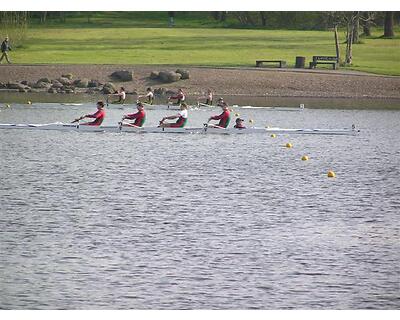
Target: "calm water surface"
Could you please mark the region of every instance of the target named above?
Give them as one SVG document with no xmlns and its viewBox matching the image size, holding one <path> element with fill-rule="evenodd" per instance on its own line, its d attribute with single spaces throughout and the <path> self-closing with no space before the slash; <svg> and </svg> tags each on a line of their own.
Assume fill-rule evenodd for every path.
<svg viewBox="0 0 400 320">
<path fill-rule="evenodd" d="M 400 111 L 311 109 L 300 112 L 276 112 L 259 109 L 236 109 L 245 120 L 254 119 L 257 126 L 269 125 L 292 128 L 344 128 L 356 124 L 361 130 L 360 136 L 279 136 L 275 139 L 263 134 L 234 136 L 161 134 L 120 134 L 0 130 L 0 308 L 7 309 L 349 309 L 398 309 L 400 305 L 400 182 Z M 94 109 L 94 105 L 64 106 L 56 104 L 36 104 L 32 106 L 16 105 L 0 111 L 0 123 L 42 123 L 71 120 Z M 189 126 L 200 125 L 219 109 L 191 110 Z M 109 109 L 106 124 L 113 124 L 133 108 Z M 161 117 L 174 112 L 155 110 L 148 112 L 147 125 L 155 125 Z M 325 177 L 328 170 L 336 171 L 335 179 Z M 293 144 L 292 150 L 283 147 L 288 141 Z M 309 155 L 310 161 L 300 161 L 303 155 Z"/>
</svg>

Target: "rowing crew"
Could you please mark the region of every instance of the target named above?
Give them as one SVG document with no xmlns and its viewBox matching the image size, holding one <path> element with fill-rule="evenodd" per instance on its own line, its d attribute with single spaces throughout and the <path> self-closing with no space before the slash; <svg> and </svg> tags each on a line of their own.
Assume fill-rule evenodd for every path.
<svg viewBox="0 0 400 320">
<path fill-rule="evenodd" d="M 188 119 L 188 108 L 187 104 L 183 102 L 180 106 L 180 110 L 177 114 L 164 117 L 159 121 L 159 127 L 184 128 Z M 146 119 L 146 113 L 144 109 L 144 105 L 139 101 L 136 106 L 138 111 L 135 113 L 124 115 L 121 120 L 120 125 L 122 126 L 139 127 L 143 127 Z M 217 128 L 227 128 L 231 120 L 231 116 L 228 104 L 220 97 L 218 104 L 222 109 L 222 114 L 212 116 L 208 119 L 208 123 L 212 120 L 219 120 L 218 124 L 210 125 L 209 126 Z M 97 109 L 96 113 L 84 115 L 71 122 L 74 123 L 87 118 L 94 118 L 94 121 L 83 123 L 81 125 L 101 126 L 106 114 L 104 104 L 102 101 L 97 101 Z M 234 127 L 240 129 L 245 128 L 243 119 L 238 118 Z M 165 123 L 166 120 L 176 120 L 175 122 L 169 122 Z M 123 122 L 126 120 L 134 120 L 134 122 Z"/>
</svg>

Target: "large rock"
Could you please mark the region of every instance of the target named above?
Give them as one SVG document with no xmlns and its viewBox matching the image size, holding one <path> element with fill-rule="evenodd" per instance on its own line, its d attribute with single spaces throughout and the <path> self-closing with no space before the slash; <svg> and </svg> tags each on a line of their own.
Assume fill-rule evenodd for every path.
<svg viewBox="0 0 400 320">
<path fill-rule="evenodd" d="M 51 81 L 46 77 L 44 78 L 42 78 L 37 81 L 37 83 L 40 82 L 50 83 Z"/>
<path fill-rule="evenodd" d="M 64 85 L 71 85 L 72 83 L 73 82 L 69 79 L 64 77 L 60 77 L 62 78 L 58 78 L 57 80 Z"/>
<path fill-rule="evenodd" d="M 133 79 L 133 72 L 125 70 L 120 70 L 122 71 L 116 71 L 111 74 L 110 77 L 119 81 L 125 82 L 128 81 L 132 81 Z"/>
<path fill-rule="evenodd" d="M 106 82 L 108 83 L 104 84 L 102 91 L 105 94 L 111 94 L 116 92 L 116 88 L 114 84 L 110 82 Z"/>
<path fill-rule="evenodd" d="M 159 72 L 157 71 L 152 71 L 150 74 L 150 79 L 155 80 L 159 78 Z"/>
<path fill-rule="evenodd" d="M 187 79 L 189 79 L 189 72 L 188 70 L 178 69 L 177 68 L 176 73 L 181 74 L 181 78 L 182 80 Z"/>
<path fill-rule="evenodd" d="M 87 87 L 92 88 L 94 88 L 100 86 L 100 82 L 97 80 L 92 79 L 92 80 L 89 81 Z"/>
<path fill-rule="evenodd" d="M 25 85 L 15 82 L 11 82 L 10 84 L 10 81 L 7 85 L 7 89 L 15 89 L 13 90 L 25 89 Z"/>
<path fill-rule="evenodd" d="M 68 74 L 64 74 L 60 77 L 66 78 L 70 80 L 72 80 L 73 76 L 71 73 L 66 73 Z"/>
<path fill-rule="evenodd" d="M 175 72 L 171 71 L 161 71 L 159 74 L 159 78 L 162 82 L 167 83 L 175 82 L 180 80 L 181 79 L 181 75 Z"/>
<path fill-rule="evenodd" d="M 52 85 L 51 83 L 43 82 L 38 82 L 34 84 L 33 83 L 32 87 L 38 89 L 49 89 Z"/>
<path fill-rule="evenodd" d="M 76 83 L 76 85 L 79 89 L 80 88 L 87 88 L 88 86 L 89 80 L 85 78 L 81 79 Z"/>
<path fill-rule="evenodd" d="M 7 87 L 7 85 L 3 83 L 0 82 L 0 89 L 6 89 Z"/>
<path fill-rule="evenodd" d="M 63 84 L 56 80 L 54 82 L 53 80 L 52 87 L 52 88 L 59 89 L 57 88 L 62 88 L 63 86 Z"/>
<path fill-rule="evenodd" d="M 166 89 L 164 88 L 158 88 L 154 89 L 154 94 L 157 95 L 162 96 L 160 95 L 165 95 L 166 93 Z"/>
</svg>

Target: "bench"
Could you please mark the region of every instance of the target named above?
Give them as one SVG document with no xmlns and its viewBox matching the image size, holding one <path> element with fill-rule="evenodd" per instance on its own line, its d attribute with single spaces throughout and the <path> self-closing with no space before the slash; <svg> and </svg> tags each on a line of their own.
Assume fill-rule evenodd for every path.
<svg viewBox="0 0 400 320">
<path fill-rule="evenodd" d="M 338 69 L 338 58 L 335 56 L 313 56 L 313 61 L 309 63 L 309 68 L 311 69 L 316 68 L 317 64 L 331 64 L 334 70 Z"/>
<path fill-rule="evenodd" d="M 280 60 L 257 60 L 256 63 L 256 67 L 261 67 L 264 62 L 269 63 L 279 63 L 279 68 L 283 68 L 286 67 L 286 61 Z"/>
</svg>

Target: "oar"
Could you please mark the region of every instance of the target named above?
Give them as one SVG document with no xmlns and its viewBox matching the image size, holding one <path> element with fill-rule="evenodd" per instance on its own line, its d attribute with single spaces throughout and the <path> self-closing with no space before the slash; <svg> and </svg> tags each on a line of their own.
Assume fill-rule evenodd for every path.
<svg viewBox="0 0 400 320">
<path fill-rule="evenodd" d="M 84 116 L 82 116 L 72 121 L 71 123 L 75 123 L 78 122 L 84 118 Z"/>
</svg>

